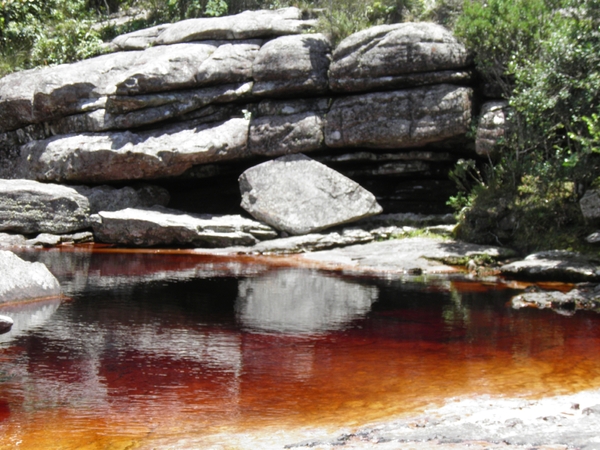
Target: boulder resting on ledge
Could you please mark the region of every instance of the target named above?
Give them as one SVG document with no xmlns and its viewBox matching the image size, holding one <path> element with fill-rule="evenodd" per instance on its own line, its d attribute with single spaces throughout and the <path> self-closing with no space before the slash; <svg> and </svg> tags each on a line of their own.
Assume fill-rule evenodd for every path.
<svg viewBox="0 0 600 450">
<path fill-rule="evenodd" d="M 24 261 L 13 253 L 8 251 L 0 250 L 0 273 L 3 275 L 0 278 L 0 303 L 39 298 L 57 296 L 61 295 L 61 289 L 58 281 L 42 263 L 32 263 Z"/>
<path fill-rule="evenodd" d="M 241 206 L 254 217 L 282 231 L 295 235 L 307 234 L 334 226 L 352 222 L 367 217 L 381 213 L 382 209 L 372 194 L 350 179 L 302 154 L 285 156 L 253 167 L 245 171 L 239 178 L 240 189 L 242 196 Z"/>
</svg>

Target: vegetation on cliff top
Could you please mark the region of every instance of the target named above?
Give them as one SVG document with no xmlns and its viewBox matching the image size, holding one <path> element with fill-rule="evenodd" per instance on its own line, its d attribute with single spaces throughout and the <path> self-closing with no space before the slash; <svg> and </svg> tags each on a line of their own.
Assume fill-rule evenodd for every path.
<svg viewBox="0 0 600 450">
<path fill-rule="evenodd" d="M 593 230 L 584 221 L 577 202 L 586 189 L 600 184 L 600 0 L 302 0 L 298 3 L 287 0 L 0 0 L 0 76 L 15 70 L 78 60 L 102 53 L 103 43 L 118 34 L 153 25 L 187 18 L 238 13 L 246 9 L 277 8 L 293 5 L 321 10 L 321 31 L 328 33 L 335 42 L 355 31 L 373 25 L 411 20 L 430 20 L 449 26 L 475 54 L 477 68 L 484 81 L 509 102 L 511 107 L 510 130 L 502 142 L 498 160 L 458 165 L 453 174 L 464 190 L 449 202 L 458 209 L 460 221 L 459 237 L 474 242 L 508 245 L 524 250 L 550 248 L 581 248 L 584 235 Z M 102 24 L 109 14 L 133 8 L 146 14 L 119 26 Z"/>
</svg>

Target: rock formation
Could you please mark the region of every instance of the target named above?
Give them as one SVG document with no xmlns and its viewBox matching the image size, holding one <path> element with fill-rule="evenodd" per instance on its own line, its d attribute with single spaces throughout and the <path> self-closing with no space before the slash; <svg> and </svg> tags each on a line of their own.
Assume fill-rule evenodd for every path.
<svg viewBox="0 0 600 450">
<path fill-rule="evenodd" d="M 0 250 L 0 272 L 2 276 L 0 280 L 0 303 L 37 298 L 57 296 L 61 294 L 61 289 L 58 281 L 43 264 L 26 262 L 21 259 L 12 252 Z"/>
<path fill-rule="evenodd" d="M 440 212 L 452 187 L 445 174 L 456 159 L 476 153 L 467 135 L 474 112 L 470 54 L 443 26 L 427 23 L 408 23 L 375 27 L 349 36 L 334 49 L 324 34 L 308 33 L 316 23 L 296 7 L 273 11 L 250 11 L 229 17 L 193 19 L 159 26 L 117 37 L 111 45 L 114 52 L 76 63 L 16 73 L 0 79 L 0 178 L 42 182 L 47 194 L 62 189 L 71 191 L 73 207 L 52 205 L 48 210 L 65 209 L 67 225 L 52 217 L 57 226 L 18 227 L 6 211 L 0 230 L 32 236 L 38 233 L 63 234 L 91 228 L 90 214 L 99 213 L 93 229 L 97 239 L 128 245 L 222 245 L 215 241 L 179 236 L 164 240 L 108 237 L 107 224 L 128 207 L 157 216 L 154 205 L 167 206 L 168 196 L 177 204 L 191 205 L 186 213 L 212 213 L 203 202 L 220 185 L 231 191 L 237 177 L 248 168 L 278 156 L 305 153 L 371 189 L 386 212 Z M 135 182 L 150 181 L 169 190 L 146 198 L 132 199 Z M 108 203 L 97 202 L 99 188 L 114 198 Z M 341 222 L 334 221 L 302 230 L 302 234 Z M 189 196 L 203 190 L 208 193 L 194 201 Z M 228 207 L 233 215 L 240 213 L 238 205 Z M 250 234 L 247 244 L 263 238 Z M 40 238 L 39 242 L 52 242 L 52 238 Z M 51 183 L 77 185 L 60 187 Z"/>
</svg>

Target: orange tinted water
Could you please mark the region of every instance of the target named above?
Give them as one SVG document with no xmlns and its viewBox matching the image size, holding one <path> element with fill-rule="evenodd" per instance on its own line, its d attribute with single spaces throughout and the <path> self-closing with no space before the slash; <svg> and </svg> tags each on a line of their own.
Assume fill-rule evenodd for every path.
<svg viewBox="0 0 600 450">
<path fill-rule="evenodd" d="M 567 393 L 600 387 L 600 334 L 597 314 L 580 312 L 568 318 L 549 311 L 512 310 L 507 303 L 514 292 L 500 284 L 438 279 L 425 283 L 400 279 L 346 278 L 333 274 L 276 268 L 267 265 L 186 255 L 108 253 L 88 255 L 68 264 L 52 254 L 54 269 L 61 272 L 73 300 L 45 307 L 49 316 L 0 344 L 0 448 L 209 448 L 233 435 L 255 431 L 351 427 L 417 412 L 456 396 L 483 394 L 532 397 Z M 85 270 L 86 277 L 77 278 L 68 269 Z"/>
</svg>

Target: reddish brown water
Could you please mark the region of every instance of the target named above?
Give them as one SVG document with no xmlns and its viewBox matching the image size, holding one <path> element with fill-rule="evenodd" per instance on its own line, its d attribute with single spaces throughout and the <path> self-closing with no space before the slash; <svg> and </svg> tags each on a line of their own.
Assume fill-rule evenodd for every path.
<svg viewBox="0 0 600 450">
<path fill-rule="evenodd" d="M 50 252 L 25 257 L 45 260 L 61 278 L 70 299 L 0 307 L 0 314 L 35 318 L 11 335 L 0 335 L 0 448 L 54 449 L 189 448 L 227 448 L 228 437 L 236 435 L 242 448 L 255 448 L 252 436 L 265 431 L 283 433 L 280 447 L 297 440 L 291 431 L 300 429 L 353 427 L 417 412 L 456 396 L 479 394 L 539 397 L 600 387 L 600 317 L 590 312 L 567 317 L 548 311 L 510 309 L 508 301 L 516 292 L 501 284 L 486 284 L 464 280 L 433 279 L 427 282 L 376 278 L 345 278 L 339 275 L 271 266 L 264 261 L 214 259 L 191 254 Z"/>
</svg>

